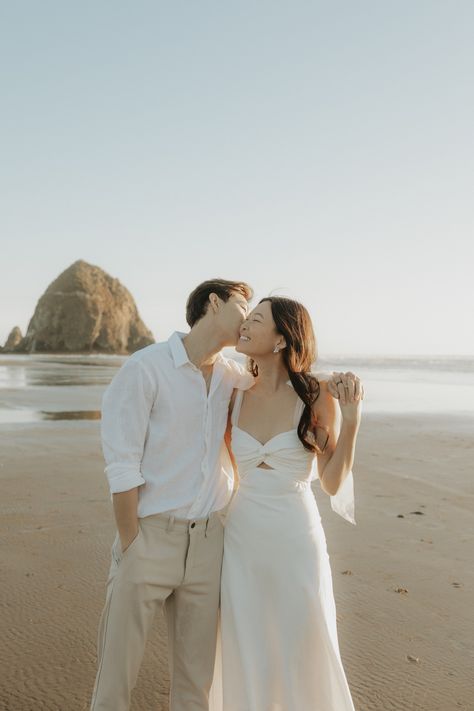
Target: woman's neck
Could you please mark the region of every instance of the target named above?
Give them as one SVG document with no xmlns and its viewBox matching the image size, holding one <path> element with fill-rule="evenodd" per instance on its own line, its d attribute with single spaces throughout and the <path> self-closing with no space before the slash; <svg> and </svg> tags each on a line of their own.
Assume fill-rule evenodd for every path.
<svg viewBox="0 0 474 711">
<path fill-rule="evenodd" d="M 258 368 L 258 375 L 254 386 L 252 389 L 267 395 L 272 395 L 288 382 L 289 376 L 286 368 L 281 357 L 276 356 L 268 358 L 264 357 L 254 361 Z"/>
</svg>

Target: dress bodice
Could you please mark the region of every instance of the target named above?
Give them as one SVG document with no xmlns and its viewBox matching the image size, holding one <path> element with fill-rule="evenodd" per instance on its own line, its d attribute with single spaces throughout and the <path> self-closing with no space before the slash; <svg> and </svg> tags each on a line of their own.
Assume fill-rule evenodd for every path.
<svg viewBox="0 0 474 711">
<path fill-rule="evenodd" d="M 247 432 L 238 427 L 238 422 L 244 391 L 238 390 L 236 396 L 231 419 L 232 425 L 232 449 L 239 468 L 240 475 L 244 478 L 249 470 L 256 468 L 263 463 L 274 470 L 287 472 L 297 479 L 310 479 L 314 457 L 313 453 L 304 448 L 297 434 L 297 428 L 304 404 L 299 398 L 294 413 L 293 429 L 277 434 L 263 444 Z"/>
<path fill-rule="evenodd" d="M 262 494 L 282 493 L 286 491 L 310 491 L 310 480 L 318 478 L 316 457 L 314 453 L 305 448 L 298 436 L 297 429 L 304 407 L 303 401 L 298 397 L 294 413 L 293 429 L 279 433 L 263 443 L 238 426 L 239 416 L 245 390 L 237 390 L 231 417 L 232 428 L 231 432 L 232 450 L 239 469 L 241 489 L 261 490 Z M 330 496 L 332 509 L 351 523 L 355 523 L 354 512 L 353 477 L 351 471 L 335 496 Z M 267 467 L 261 467 L 261 465 L 266 463 Z M 293 386 L 289 380 L 288 385 Z"/>
</svg>

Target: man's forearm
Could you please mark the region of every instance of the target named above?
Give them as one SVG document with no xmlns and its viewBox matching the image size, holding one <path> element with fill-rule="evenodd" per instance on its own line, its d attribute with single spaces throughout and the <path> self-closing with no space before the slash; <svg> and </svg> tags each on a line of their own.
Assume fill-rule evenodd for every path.
<svg viewBox="0 0 474 711">
<path fill-rule="evenodd" d="M 129 545 L 138 533 L 138 518 L 137 514 L 138 502 L 138 486 L 128 491 L 113 494 L 113 504 L 116 523 L 123 550 Z"/>
</svg>

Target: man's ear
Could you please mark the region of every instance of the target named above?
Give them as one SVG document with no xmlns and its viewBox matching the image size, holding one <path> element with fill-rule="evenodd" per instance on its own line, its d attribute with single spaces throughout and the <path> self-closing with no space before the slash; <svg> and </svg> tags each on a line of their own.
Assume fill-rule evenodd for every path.
<svg viewBox="0 0 474 711">
<path fill-rule="evenodd" d="M 213 292 L 212 291 L 209 295 L 209 300 L 211 308 L 214 313 L 218 313 L 217 312 L 219 308 L 219 297 Z"/>
</svg>

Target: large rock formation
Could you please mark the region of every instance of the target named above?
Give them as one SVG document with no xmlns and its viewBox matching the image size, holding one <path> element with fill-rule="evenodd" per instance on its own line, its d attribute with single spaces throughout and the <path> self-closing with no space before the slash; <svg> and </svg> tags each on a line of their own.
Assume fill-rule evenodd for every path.
<svg viewBox="0 0 474 711">
<path fill-rule="evenodd" d="M 98 352 L 120 354 L 128 354 L 154 342 L 153 335 L 142 322 L 131 294 L 117 279 L 113 278 L 101 269 L 79 259 L 53 281 L 39 300 L 25 336 L 14 350 L 18 352 L 56 352 L 87 353 Z"/>
<path fill-rule="evenodd" d="M 14 351 L 21 341 L 22 339 L 22 334 L 20 328 L 16 325 L 11 331 L 3 348 L 3 352 L 10 352 Z"/>
</svg>

